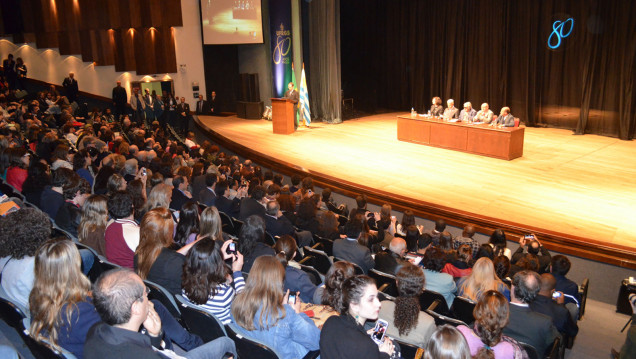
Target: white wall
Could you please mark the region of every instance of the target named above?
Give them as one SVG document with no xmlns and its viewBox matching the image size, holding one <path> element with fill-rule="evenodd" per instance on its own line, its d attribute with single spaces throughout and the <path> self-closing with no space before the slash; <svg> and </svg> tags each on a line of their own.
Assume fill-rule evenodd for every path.
<svg viewBox="0 0 636 359">
<path fill-rule="evenodd" d="M 36 49 L 35 43 L 21 44 L 13 44 L 11 38 L 0 38 L 0 58 L 5 59 L 11 52 L 15 58 L 22 57 L 28 69 L 28 77 L 39 80 L 60 85 L 69 72 L 74 72 L 81 91 L 111 98 L 112 90 L 118 80 L 122 82 L 122 86 L 126 87 L 130 96 L 130 81 L 142 81 L 146 78 L 156 80 L 173 79 L 176 95 L 186 97 L 186 101 L 193 105 L 194 101 L 192 87 L 192 82 L 198 82 L 201 94 L 206 94 L 204 74 L 199 7 L 199 1 L 181 0 L 183 22 L 184 26 L 175 28 L 175 44 L 176 58 L 178 73 L 158 74 L 151 77 L 137 75 L 135 71 L 129 72 L 116 72 L 114 66 L 93 66 L 93 63 L 82 61 L 81 55 L 72 56 L 60 55 L 58 48 L 48 49 Z M 178 70 L 182 64 L 186 65 L 185 73 Z"/>
</svg>

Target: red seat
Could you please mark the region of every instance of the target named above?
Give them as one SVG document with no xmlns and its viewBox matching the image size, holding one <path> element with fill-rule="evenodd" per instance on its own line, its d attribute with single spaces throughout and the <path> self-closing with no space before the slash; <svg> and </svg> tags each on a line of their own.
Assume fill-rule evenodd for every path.
<svg viewBox="0 0 636 359">
<path fill-rule="evenodd" d="M 514 127 L 519 127 L 520 121 L 520 119 L 518 118 L 514 118 Z"/>
</svg>

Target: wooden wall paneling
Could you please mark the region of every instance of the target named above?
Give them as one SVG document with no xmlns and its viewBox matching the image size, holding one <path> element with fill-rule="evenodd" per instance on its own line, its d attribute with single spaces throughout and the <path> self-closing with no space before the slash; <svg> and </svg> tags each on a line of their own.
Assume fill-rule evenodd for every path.
<svg viewBox="0 0 636 359">
<path fill-rule="evenodd" d="M 82 45 L 80 35 L 80 31 L 59 31 L 58 34 L 58 41 L 59 51 L 61 55 L 76 55 L 81 54 Z"/>
<path fill-rule="evenodd" d="M 115 65 L 114 56 L 114 50 L 111 45 L 110 38 L 110 34 L 109 30 L 95 30 L 96 48 L 98 50 L 98 54 L 96 62 L 96 65 L 101 66 Z"/>
<path fill-rule="evenodd" d="M 119 30 L 113 30 L 114 36 L 113 35 L 114 41 L 115 70 L 118 71 L 132 71 L 136 70 L 136 64 L 134 44 L 134 38 L 140 35 L 133 29 L 127 29 L 125 30 L 121 29 Z"/>
<path fill-rule="evenodd" d="M 81 17 L 80 10 L 80 5 L 78 1 L 74 0 L 56 0 L 55 2 L 57 14 L 57 19 L 59 26 L 59 31 L 78 31 L 80 28 Z"/>
<path fill-rule="evenodd" d="M 157 54 L 155 50 L 155 45 L 157 41 L 157 30 L 153 28 L 141 28 L 136 30 L 140 36 L 135 36 L 135 56 L 137 64 L 137 74 L 142 75 L 157 74 Z"/>
<path fill-rule="evenodd" d="M 24 0 L 19 2 L 20 8 L 22 29 L 19 30 L 19 32 L 30 33 L 34 34 L 35 28 L 34 21 L 33 2 L 28 0 Z"/>
<path fill-rule="evenodd" d="M 129 17 L 126 12 L 122 11 L 123 7 L 127 8 L 127 2 L 116 0 L 112 0 L 107 2 L 108 12 L 108 22 L 111 29 L 121 29 L 130 27 Z"/>
<path fill-rule="evenodd" d="M 172 27 L 158 29 L 157 54 L 158 54 L 157 61 L 157 73 L 172 73 L 177 72 L 176 55 L 175 50 L 174 33 Z"/>
<path fill-rule="evenodd" d="M 34 33 L 17 33 L 12 35 L 13 37 L 13 41 L 15 44 L 28 43 L 32 43 L 36 42 L 36 38 Z"/>
<path fill-rule="evenodd" d="M 181 0 L 166 0 L 162 1 L 156 1 L 161 3 L 161 5 L 164 9 L 163 13 L 162 11 L 163 17 L 162 26 L 167 28 L 173 26 L 183 26 L 182 14 L 181 5 Z"/>
<path fill-rule="evenodd" d="M 128 1 L 129 9 L 128 9 L 130 16 L 130 27 L 139 28 L 143 27 L 142 20 L 142 16 L 149 16 L 142 11 L 141 4 L 141 0 L 125 0 Z"/>
<path fill-rule="evenodd" d="M 39 48 L 59 48 L 58 37 L 58 32 L 35 32 L 35 38 L 36 46 Z"/>
<path fill-rule="evenodd" d="M 59 14 L 57 6 L 57 2 L 63 0 L 41 0 L 37 2 L 39 2 L 41 7 L 42 15 L 42 30 L 49 33 L 59 31 Z M 57 39 L 57 36 L 54 37 Z"/>
</svg>

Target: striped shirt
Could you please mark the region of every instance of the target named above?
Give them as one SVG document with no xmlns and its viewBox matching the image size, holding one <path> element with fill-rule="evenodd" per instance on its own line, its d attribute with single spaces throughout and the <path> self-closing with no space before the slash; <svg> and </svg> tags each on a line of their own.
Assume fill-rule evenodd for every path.
<svg viewBox="0 0 636 359">
<path fill-rule="evenodd" d="M 234 288 L 231 284 L 224 283 L 217 286 L 216 289 L 215 295 L 210 295 L 206 303 L 201 305 L 193 303 L 202 309 L 207 311 L 214 315 L 224 324 L 228 324 L 232 322 L 231 315 L 231 305 L 236 293 L 240 292 L 244 289 L 245 284 L 242 272 L 238 271 L 233 273 Z M 186 295 L 185 291 L 183 291 L 183 297 L 189 301 L 192 302 Z"/>
</svg>

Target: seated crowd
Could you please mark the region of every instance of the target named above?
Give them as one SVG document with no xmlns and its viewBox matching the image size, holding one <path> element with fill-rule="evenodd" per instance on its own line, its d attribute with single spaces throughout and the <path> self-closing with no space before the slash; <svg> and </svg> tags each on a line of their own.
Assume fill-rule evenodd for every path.
<svg viewBox="0 0 636 359">
<path fill-rule="evenodd" d="M 312 179 L 295 176 L 286 184 L 283 176 L 222 152 L 208 141 L 190 148 L 168 138 L 160 125 L 149 128 L 125 118 L 121 123 L 91 114 L 91 125 L 74 118 L 72 108 L 59 99 L 60 114 L 41 112 L 39 102 L 11 104 L 9 95 L 0 95 L 0 106 L 5 113 L 0 138 L 0 177 L 24 197 L 25 206 L 0 218 L 0 295 L 15 303 L 30 316 L 30 336 L 71 352 L 78 358 L 153 357 L 221 358 L 238 356 L 234 342 L 225 336 L 207 343 L 185 329 L 159 301 L 150 301 L 144 281 L 154 282 L 170 293 L 213 315 L 241 336 L 264 343 L 283 358 L 300 358 L 318 349 L 322 358 L 399 358 L 406 344 L 424 349 L 424 358 L 519 358 L 526 354 L 521 343 L 533 345 L 539 354 L 546 352 L 558 336 L 576 337 L 580 298 L 577 285 L 566 277 L 571 264 L 564 255 L 551 256 L 535 235 L 523 236 L 515 253 L 508 248 L 506 234 L 497 228 L 486 243 L 477 242 L 473 226 L 466 226 L 460 236 L 452 237 L 442 219 L 429 229 L 416 225 L 414 213 L 407 209 L 399 223 L 388 204 L 378 213 L 368 212 L 366 196 L 357 196 L 354 210 L 335 203 L 328 188 L 316 194 Z M 473 320 L 457 327 L 439 325 L 420 303 L 423 292 L 438 292 L 447 308 L 452 308 L 457 295 L 475 303 Z M 70 239 L 52 238 L 52 224 L 118 268 L 104 273 L 91 284 L 86 275 L 94 264 L 90 250 L 80 250 Z M 311 267 L 311 247 L 329 252 L 331 266 L 321 274 Z M 379 272 L 395 279 L 395 297 L 381 294 L 373 278 Z M 375 341 L 368 333 L 378 319 L 388 322 L 387 335 Z"/>
</svg>

